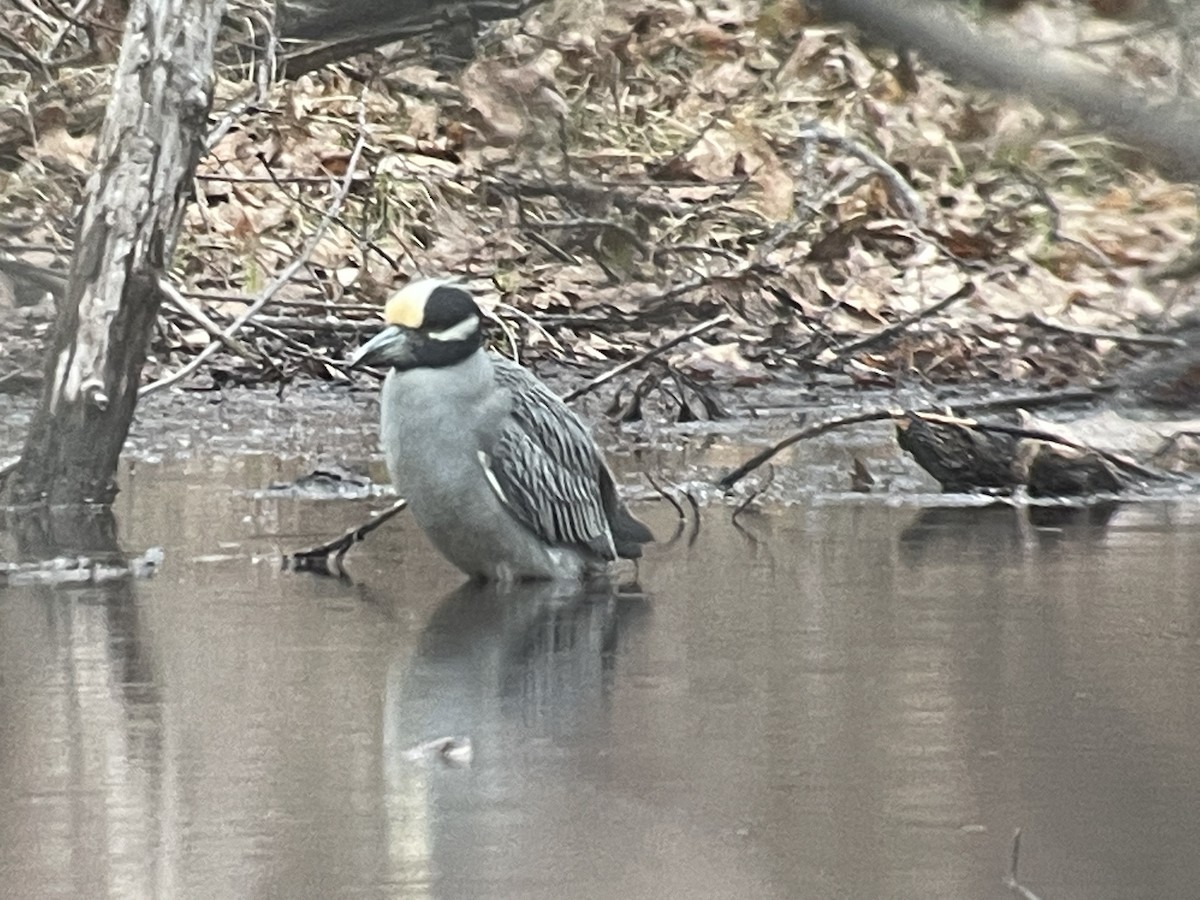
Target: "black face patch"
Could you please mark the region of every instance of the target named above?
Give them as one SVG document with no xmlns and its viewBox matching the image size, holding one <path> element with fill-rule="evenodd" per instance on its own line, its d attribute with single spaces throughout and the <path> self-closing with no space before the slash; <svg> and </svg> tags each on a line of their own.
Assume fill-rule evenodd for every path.
<svg viewBox="0 0 1200 900">
<path fill-rule="evenodd" d="M 413 357 L 409 364 L 395 367 L 400 369 L 425 368 L 439 368 L 456 364 L 463 361 L 479 350 L 483 343 L 481 334 L 477 329 L 471 336 L 463 340 L 447 341 L 432 339 L 419 332 L 415 333 L 413 339 Z"/>
<path fill-rule="evenodd" d="M 441 332 L 474 316 L 481 318 L 481 314 L 471 295 L 464 288 L 454 285 L 437 285 L 427 298 L 420 330 L 426 332 Z"/>
<path fill-rule="evenodd" d="M 458 364 L 468 358 L 483 346 L 482 314 L 469 292 L 457 285 L 438 285 L 430 293 L 425 303 L 423 319 L 419 328 L 409 330 L 409 353 L 407 359 L 393 364 L 396 369 L 437 368 Z"/>
</svg>

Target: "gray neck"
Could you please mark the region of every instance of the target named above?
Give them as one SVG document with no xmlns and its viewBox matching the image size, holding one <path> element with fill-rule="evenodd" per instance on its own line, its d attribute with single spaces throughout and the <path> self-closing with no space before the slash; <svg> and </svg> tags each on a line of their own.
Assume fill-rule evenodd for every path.
<svg viewBox="0 0 1200 900">
<path fill-rule="evenodd" d="M 458 363 L 434 368 L 421 367 L 405 370 L 394 370 L 387 376 L 387 386 L 402 392 L 407 403 L 438 402 L 439 406 L 449 399 L 473 400 L 489 392 L 494 387 L 494 373 L 492 361 L 487 351 L 479 349 Z"/>
</svg>

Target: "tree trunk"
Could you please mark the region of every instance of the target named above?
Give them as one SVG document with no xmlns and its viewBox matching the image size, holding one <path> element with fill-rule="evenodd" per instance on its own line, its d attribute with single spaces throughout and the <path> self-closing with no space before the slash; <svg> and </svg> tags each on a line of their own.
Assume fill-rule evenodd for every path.
<svg viewBox="0 0 1200 900">
<path fill-rule="evenodd" d="M 9 503 L 58 506 L 110 502 L 115 494 L 115 476 L 119 455 L 133 416 L 142 368 L 160 303 L 156 277 L 166 269 L 190 193 L 192 176 L 201 153 L 211 101 L 214 46 L 224 0 L 134 0 L 129 13 L 111 97 L 96 149 L 96 163 L 80 218 L 66 294 L 61 301 L 46 357 L 42 395 L 19 464 L 8 480 Z"/>
</svg>

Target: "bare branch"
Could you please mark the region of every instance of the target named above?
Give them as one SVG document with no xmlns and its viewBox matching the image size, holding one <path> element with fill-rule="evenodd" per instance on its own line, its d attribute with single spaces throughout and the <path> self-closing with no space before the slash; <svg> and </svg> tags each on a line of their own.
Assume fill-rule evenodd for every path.
<svg viewBox="0 0 1200 900">
<path fill-rule="evenodd" d="M 261 362 L 261 356 L 239 341 L 222 333 L 220 327 L 201 309 L 187 299 L 164 277 L 159 277 L 157 284 L 169 304 L 173 306 L 194 322 L 214 339 L 238 356 L 251 362 Z"/>
<path fill-rule="evenodd" d="M 840 358 L 871 346 L 885 342 L 919 322 L 941 312 L 953 304 L 974 294 L 977 286 L 972 282 L 968 282 L 952 294 L 924 309 L 876 332 L 833 348 L 833 353 Z"/>
<path fill-rule="evenodd" d="M 357 139 L 350 156 L 345 174 L 339 187 L 322 218 L 297 255 L 275 278 L 251 305 L 221 332 L 226 337 L 232 337 L 271 300 L 308 261 L 341 209 L 355 180 L 356 169 L 366 143 L 365 105 L 360 103 L 358 117 L 359 127 Z M 142 387 L 139 392 L 140 398 L 175 384 L 195 371 L 223 344 L 215 339 L 180 369 Z"/>
<path fill-rule="evenodd" d="M 801 127 L 798 134 L 799 140 L 814 140 L 831 145 L 845 153 L 858 159 L 877 172 L 889 188 L 889 192 L 903 213 L 919 226 L 925 222 L 926 214 L 922 200 L 906 179 L 887 161 L 861 143 L 818 123 L 807 123 Z"/>
<path fill-rule="evenodd" d="M 635 368 L 675 346 L 714 328 L 733 321 L 728 314 L 723 313 L 691 328 L 662 344 L 654 347 L 594 378 L 563 396 L 563 402 L 569 402 L 622 374 Z"/>
</svg>

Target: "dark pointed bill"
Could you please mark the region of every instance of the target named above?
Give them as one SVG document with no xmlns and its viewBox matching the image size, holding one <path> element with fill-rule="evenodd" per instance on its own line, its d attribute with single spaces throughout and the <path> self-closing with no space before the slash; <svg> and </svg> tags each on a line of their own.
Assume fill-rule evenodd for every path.
<svg viewBox="0 0 1200 900">
<path fill-rule="evenodd" d="M 349 360 L 349 366 L 353 368 L 380 363 L 394 363 L 398 357 L 403 357 L 407 353 L 408 338 L 404 330 L 397 326 L 391 325 L 386 327 L 358 349 Z"/>
</svg>

